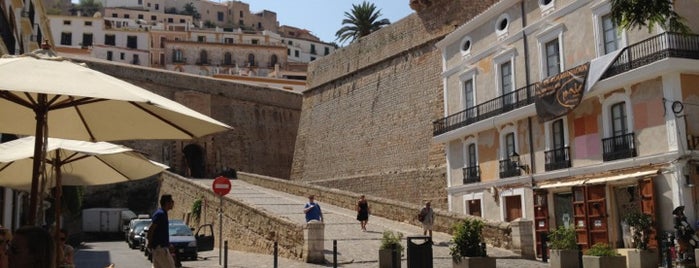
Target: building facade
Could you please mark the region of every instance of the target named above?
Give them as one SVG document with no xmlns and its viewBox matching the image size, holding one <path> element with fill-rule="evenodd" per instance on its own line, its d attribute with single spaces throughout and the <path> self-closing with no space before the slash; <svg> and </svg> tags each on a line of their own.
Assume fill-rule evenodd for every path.
<svg viewBox="0 0 699 268">
<path fill-rule="evenodd" d="M 698 37 L 665 32 L 658 26 L 652 33 L 646 28 L 629 31 L 620 31 L 610 18 L 610 0 L 539 0 L 509 1 L 501 1 L 455 30 L 437 44 L 443 55 L 444 117 L 433 122 L 433 141 L 445 145 L 449 210 L 497 221 L 510 221 L 520 218 L 534 220 L 537 246 L 540 255 L 540 235 L 557 226 L 574 226 L 578 243 L 583 249 L 601 241 L 617 247 L 625 247 L 629 227 L 619 224 L 627 212 L 636 210 L 653 215 L 656 221 L 655 232 L 674 230 L 671 211 L 682 204 L 691 223 L 696 219 L 698 174 L 696 145 L 699 89 Z M 696 33 L 699 25 L 688 11 L 699 7 L 690 1 L 684 4 L 694 7 L 676 8 Z M 654 232 L 650 246 L 658 246 Z"/>
<path fill-rule="evenodd" d="M 279 29 L 279 33 L 282 37 L 282 43 L 287 44 L 287 56 L 289 61 L 298 62 L 310 62 L 320 57 L 328 55 L 336 50 L 336 45 L 323 42 L 317 37 L 311 34 L 309 30 L 302 29 L 286 25 L 282 25 Z"/>
</svg>

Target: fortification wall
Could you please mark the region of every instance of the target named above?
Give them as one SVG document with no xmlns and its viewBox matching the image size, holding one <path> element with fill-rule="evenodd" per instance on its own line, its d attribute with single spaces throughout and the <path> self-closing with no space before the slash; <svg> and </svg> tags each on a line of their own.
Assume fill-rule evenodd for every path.
<svg viewBox="0 0 699 268">
<path fill-rule="evenodd" d="M 225 80 L 123 64 L 80 58 L 91 68 L 130 82 L 165 97 L 176 101 L 192 109 L 232 126 L 232 130 L 189 141 L 129 141 L 122 144 L 134 147 L 148 154 L 149 158 L 170 165 L 177 174 L 189 175 L 182 149 L 189 144 L 197 144 L 203 151 L 206 168 L 205 177 L 212 177 L 228 168 L 283 178 L 289 178 L 299 120 L 302 97 L 299 93 L 237 83 Z"/>
<path fill-rule="evenodd" d="M 391 25 L 360 39 L 351 45 L 309 64 L 309 89 L 303 93 L 303 103 L 291 174 L 292 180 L 312 182 L 345 190 L 386 197 L 415 204 L 430 200 L 435 207 L 446 208 L 446 181 L 444 149 L 442 144 L 432 144 L 432 122 L 444 116 L 441 52 L 435 46 L 436 42 L 454 29 L 494 3 L 496 1 L 458 1 L 439 0 L 430 2 L 427 7 Z"/>
</svg>

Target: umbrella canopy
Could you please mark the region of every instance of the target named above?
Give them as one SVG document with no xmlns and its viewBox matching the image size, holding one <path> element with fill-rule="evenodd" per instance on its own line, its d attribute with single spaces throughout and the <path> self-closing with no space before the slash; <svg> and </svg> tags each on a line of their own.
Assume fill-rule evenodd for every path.
<svg viewBox="0 0 699 268">
<path fill-rule="evenodd" d="M 35 224 L 41 156 L 45 152 L 42 147 L 45 136 L 78 140 L 101 141 L 144 139 L 190 139 L 230 129 L 227 125 L 206 116 L 168 99 L 126 82 L 55 56 L 51 51 L 43 49 L 18 57 L 4 57 L 0 59 L 0 132 L 36 136 L 32 167 L 33 174 L 30 195 L 30 205 L 29 224 Z"/>
<path fill-rule="evenodd" d="M 161 172 L 168 167 L 162 164 L 149 160 L 142 155 L 125 146 L 104 142 L 91 142 L 48 138 L 45 162 L 50 170 L 61 169 L 61 185 L 80 185 L 84 186 L 108 184 L 143 179 Z M 26 137 L 20 139 L 0 144 L 0 186 L 26 191 L 30 190 L 32 178 L 33 149 L 35 141 L 35 137 Z M 53 176 L 47 178 L 47 189 L 56 185 L 56 178 L 57 172 L 52 172 Z"/>
</svg>

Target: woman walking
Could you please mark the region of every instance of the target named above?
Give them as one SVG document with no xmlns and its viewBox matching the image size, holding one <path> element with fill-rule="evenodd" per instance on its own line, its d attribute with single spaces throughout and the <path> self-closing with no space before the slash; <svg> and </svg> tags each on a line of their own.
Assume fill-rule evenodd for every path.
<svg viewBox="0 0 699 268">
<path fill-rule="evenodd" d="M 368 221 L 369 214 L 370 212 L 367 200 L 366 200 L 364 195 L 361 195 L 359 200 L 358 201 L 356 206 L 357 214 L 357 220 L 360 221 L 362 231 L 366 232 L 366 225 Z"/>
</svg>

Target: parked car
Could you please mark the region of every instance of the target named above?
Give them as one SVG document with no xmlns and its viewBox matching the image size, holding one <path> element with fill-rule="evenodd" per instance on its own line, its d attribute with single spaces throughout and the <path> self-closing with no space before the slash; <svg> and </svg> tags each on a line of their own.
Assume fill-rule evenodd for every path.
<svg viewBox="0 0 699 268">
<path fill-rule="evenodd" d="M 195 233 L 191 232 L 195 229 L 189 227 L 180 220 L 171 220 L 168 227 L 170 244 L 175 248 L 175 256 L 180 260 L 187 259 L 196 260 L 200 251 L 208 251 L 213 250 L 214 244 L 213 228 L 211 224 L 205 224 L 200 226 Z M 149 260 L 151 259 L 150 253 L 150 249 L 146 247 L 147 242 L 146 240 L 143 244 L 144 251 Z M 146 237 L 145 232 L 142 236 Z"/>
<path fill-rule="evenodd" d="M 140 247 L 146 239 L 142 235 L 143 229 L 150 225 L 151 221 L 150 219 L 133 219 L 129 224 L 128 231 L 126 237 L 126 241 L 130 248 L 134 249 Z"/>
</svg>

